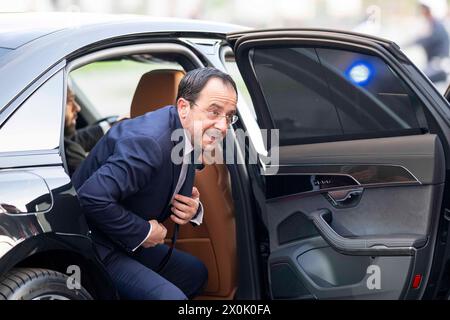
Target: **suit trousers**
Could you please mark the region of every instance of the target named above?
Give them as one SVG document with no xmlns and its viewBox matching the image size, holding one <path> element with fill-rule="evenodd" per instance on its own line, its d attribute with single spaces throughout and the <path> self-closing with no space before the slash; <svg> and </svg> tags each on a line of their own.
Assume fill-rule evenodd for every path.
<svg viewBox="0 0 450 320">
<path fill-rule="evenodd" d="M 121 299 L 132 300 L 183 300 L 188 298 L 192 298 L 201 293 L 206 283 L 208 277 L 208 273 L 206 268 L 200 260 L 193 256 L 180 250 L 174 249 L 170 258 L 164 269 L 157 273 L 155 271 L 161 261 L 169 250 L 169 246 L 162 244 L 149 248 L 145 248 L 141 247 L 131 254 L 116 250 L 112 254 L 104 263 L 106 268 L 114 283 Z"/>
</svg>

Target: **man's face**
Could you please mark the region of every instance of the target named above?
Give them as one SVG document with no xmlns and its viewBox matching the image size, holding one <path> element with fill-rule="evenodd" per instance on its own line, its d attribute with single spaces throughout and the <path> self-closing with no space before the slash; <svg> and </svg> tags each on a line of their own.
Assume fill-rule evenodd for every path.
<svg viewBox="0 0 450 320">
<path fill-rule="evenodd" d="M 196 148 L 200 148 L 205 151 L 214 149 L 219 141 L 225 137 L 229 124 L 226 115 L 230 119 L 236 112 L 237 96 L 232 86 L 224 82 L 218 78 L 211 78 L 202 90 L 195 102 L 190 102 L 182 98 L 178 100 L 177 105 L 181 121 L 184 128 L 189 132 L 191 140 Z"/>
<path fill-rule="evenodd" d="M 79 105 L 75 102 L 75 97 L 72 91 L 68 89 L 67 96 L 66 106 L 65 119 L 65 135 L 67 136 L 71 135 L 75 133 L 75 128 L 76 124 L 77 116 L 81 109 Z"/>
<path fill-rule="evenodd" d="M 424 5 L 420 5 L 420 9 L 421 15 L 425 17 L 427 19 L 432 19 L 432 15 L 431 10 L 428 6 Z"/>
</svg>

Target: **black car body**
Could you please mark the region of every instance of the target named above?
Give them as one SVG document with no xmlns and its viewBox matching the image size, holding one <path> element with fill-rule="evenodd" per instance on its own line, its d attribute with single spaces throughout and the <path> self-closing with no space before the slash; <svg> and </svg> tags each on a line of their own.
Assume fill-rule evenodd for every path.
<svg viewBox="0 0 450 320">
<path fill-rule="evenodd" d="M 450 111 L 448 103 L 394 43 L 377 38 L 330 30 L 294 29 L 248 31 L 242 27 L 194 21 L 56 14 L 52 15 L 6 14 L 0 20 L 4 30 L 0 39 L 0 200 L 3 211 L 0 215 L 0 297 L 7 298 L 21 287 L 20 280 L 8 291 L 14 278 L 24 279 L 39 268 L 66 274 L 69 266 L 80 266 L 82 285 L 94 299 L 111 299 L 117 296 L 92 247 L 88 228 L 66 169 L 63 146 L 63 115 L 69 75 L 93 63 L 129 61 L 143 64 L 172 63 L 183 71 L 209 65 L 229 72 L 237 79 L 241 93 L 238 109 L 240 119 L 228 133 L 233 138 L 240 129 L 245 130 L 248 139 L 237 147 L 236 164 L 207 169 L 197 181 L 206 200 L 206 215 L 219 206 L 218 218 L 208 221 L 203 229 L 185 231 L 177 245 L 202 257 L 209 270 L 209 286 L 204 296 L 217 299 L 402 299 L 447 298 L 449 287 L 448 251 L 449 205 L 447 174 L 450 163 Z M 74 80 L 82 107 L 80 126 L 97 122 L 108 115 L 99 113 L 84 87 Z M 259 129 L 278 129 L 280 134 L 265 141 Z M 45 292 L 31 297 L 75 298 L 64 291 L 52 296 Z M 249 164 L 245 155 L 251 152 L 258 153 L 258 161 Z M 46 21 L 40 29 L 30 27 L 36 21 Z M 208 195 L 215 187 L 218 196 Z M 247 92 L 252 101 L 243 98 Z"/>
</svg>

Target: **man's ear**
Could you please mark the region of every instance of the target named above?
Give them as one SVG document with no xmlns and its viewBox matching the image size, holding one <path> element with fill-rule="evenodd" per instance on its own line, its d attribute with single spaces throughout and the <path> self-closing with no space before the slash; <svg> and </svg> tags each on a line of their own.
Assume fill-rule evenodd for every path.
<svg viewBox="0 0 450 320">
<path fill-rule="evenodd" d="M 177 108 L 179 115 L 184 120 L 189 112 L 190 106 L 189 102 L 185 99 L 183 98 L 179 98 L 177 101 Z"/>
</svg>

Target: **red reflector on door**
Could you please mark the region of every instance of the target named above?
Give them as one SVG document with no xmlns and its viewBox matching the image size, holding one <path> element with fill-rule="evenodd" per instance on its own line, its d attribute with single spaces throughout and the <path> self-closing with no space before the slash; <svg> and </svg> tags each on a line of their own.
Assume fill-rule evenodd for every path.
<svg viewBox="0 0 450 320">
<path fill-rule="evenodd" d="M 421 283 L 422 277 L 422 275 L 415 275 L 414 278 L 412 285 L 412 288 L 415 289 L 419 288 Z"/>
</svg>

